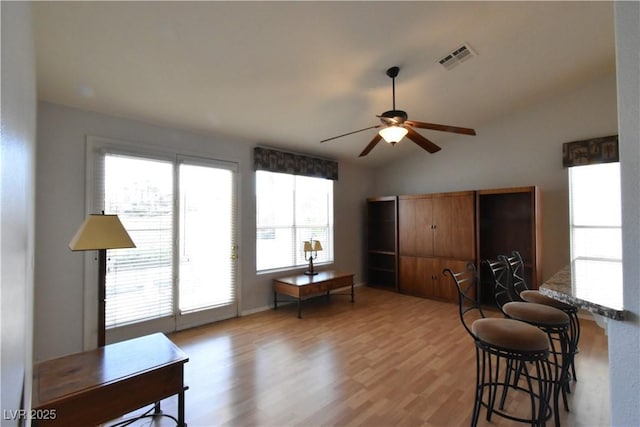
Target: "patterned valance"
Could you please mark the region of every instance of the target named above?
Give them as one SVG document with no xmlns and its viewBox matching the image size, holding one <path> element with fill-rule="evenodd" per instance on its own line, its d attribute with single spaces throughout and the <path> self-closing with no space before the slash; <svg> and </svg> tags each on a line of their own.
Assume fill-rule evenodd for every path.
<svg viewBox="0 0 640 427">
<path fill-rule="evenodd" d="M 609 136 L 585 140 L 563 143 L 563 167 L 569 167 L 594 164 L 615 162 L 619 162 L 618 141 L 618 135 Z"/>
<path fill-rule="evenodd" d="M 311 157 L 303 155 L 290 153 L 262 147 L 255 147 L 254 152 L 254 170 L 261 170 L 322 178 L 333 180 L 338 180 L 338 163 L 334 161 Z"/>
</svg>

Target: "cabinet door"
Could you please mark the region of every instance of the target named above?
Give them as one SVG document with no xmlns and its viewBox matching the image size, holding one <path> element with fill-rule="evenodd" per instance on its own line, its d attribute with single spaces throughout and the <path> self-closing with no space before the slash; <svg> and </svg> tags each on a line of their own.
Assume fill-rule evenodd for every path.
<svg viewBox="0 0 640 427">
<path fill-rule="evenodd" d="M 415 236 L 416 220 L 415 199 L 400 199 L 398 202 L 398 219 L 399 253 L 402 255 L 416 255 L 416 241 Z"/>
<path fill-rule="evenodd" d="M 432 198 L 424 197 L 426 198 L 416 198 L 400 199 L 398 203 L 399 248 L 400 254 L 404 255 L 421 256 L 429 256 L 433 255 L 433 223 Z"/>
<path fill-rule="evenodd" d="M 467 261 L 458 260 L 440 259 L 438 263 L 437 279 L 434 286 L 434 295 L 436 298 L 451 302 L 458 303 L 458 294 L 456 286 L 452 279 L 448 275 L 446 276 L 441 273 L 443 269 L 448 268 L 455 273 L 466 270 Z"/>
<path fill-rule="evenodd" d="M 458 294 L 455 285 L 448 276 L 444 276 L 442 272 L 443 268 L 449 268 L 454 272 L 465 271 L 467 262 L 468 261 L 443 259 L 431 257 L 400 256 L 399 286 L 400 292 L 404 294 L 420 297 L 433 298 L 440 300 L 456 303 L 458 302 Z"/>
<path fill-rule="evenodd" d="M 433 221 L 435 226 L 434 233 L 434 255 L 442 257 L 471 260 L 474 259 L 475 243 L 475 198 L 473 193 L 466 193 L 433 198 Z"/>
<path fill-rule="evenodd" d="M 434 255 L 434 223 L 433 208 L 434 204 L 432 198 L 421 198 L 415 200 L 415 222 L 416 226 L 414 232 L 416 256 L 430 256 Z"/>
<path fill-rule="evenodd" d="M 400 292 L 404 294 L 421 297 L 431 297 L 434 291 L 433 270 L 433 264 L 434 260 L 430 258 L 417 257 L 411 256 L 400 256 L 399 277 L 400 275 L 399 286 Z"/>
</svg>

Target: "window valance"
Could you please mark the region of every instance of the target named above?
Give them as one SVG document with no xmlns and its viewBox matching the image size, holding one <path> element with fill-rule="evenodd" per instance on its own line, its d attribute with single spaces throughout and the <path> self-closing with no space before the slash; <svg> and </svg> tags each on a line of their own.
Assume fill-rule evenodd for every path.
<svg viewBox="0 0 640 427">
<path fill-rule="evenodd" d="M 597 138 L 563 143 L 563 167 L 569 167 L 594 164 L 615 162 L 619 162 L 618 139 L 618 135 Z"/>
<path fill-rule="evenodd" d="M 338 163 L 334 161 L 285 152 L 273 149 L 261 147 L 255 147 L 254 152 L 254 169 L 273 172 L 286 173 L 334 180 L 338 180 Z"/>
</svg>

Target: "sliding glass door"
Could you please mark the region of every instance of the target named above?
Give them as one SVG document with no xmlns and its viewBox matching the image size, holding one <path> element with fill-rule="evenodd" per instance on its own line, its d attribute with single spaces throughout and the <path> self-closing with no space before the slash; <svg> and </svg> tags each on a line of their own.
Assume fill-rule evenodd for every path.
<svg viewBox="0 0 640 427">
<path fill-rule="evenodd" d="M 238 311 L 237 297 L 236 192 L 237 164 L 193 157 L 141 154 L 109 146 L 95 149 L 96 157 L 94 179 L 96 211 L 104 210 L 107 214 L 118 214 L 137 248 L 108 250 L 106 289 L 106 308 L 107 342 L 116 341 L 158 331 L 168 332 L 236 316 Z"/>
</svg>

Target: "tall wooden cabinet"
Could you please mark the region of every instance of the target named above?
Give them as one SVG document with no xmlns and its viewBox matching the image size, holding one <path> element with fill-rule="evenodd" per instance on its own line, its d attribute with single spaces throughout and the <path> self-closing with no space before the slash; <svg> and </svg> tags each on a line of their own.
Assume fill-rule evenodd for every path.
<svg viewBox="0 0 640 427">
<path fill-rule="evenodd" d="M 452 301 L 456 300 L 457 295 L 454 289 L 442 275 L 442 269 L 448 267 L 455 271 L 463 269 L 467 262 L 475 260 L 475 192 L 463 192 L 402 196 L 398 196 L 399 275 L 398 290 L 406 294 Z"/>
<path fill-rule="evenodd" d="M 397 290 L 398 278 L 398 266 L 397 247 L 398 243 L 397 228 L 398 223 L 397 214 L 397 196 L 390 197 L 367 198 L 367 279 L 369 285 Z"/>
<path fill-rule="evenodd" d="M 374 286 L 387 288 L 411 295 L 453 302 L 457 301 L 457 293 L 449 278 L 442 275 L 442 269 L 449 268 L 453 271 L 464 271 L 468 262 L 474 262 L 481 273 L 480 295 L 481 301 L 486 304 L 493 304 L 493 290 L 487 273 L 482 270 L 480 263 L 483 259 L 494 259 L 500 254 L 508 254 L 517 249 L 524 258 L 527 282 L 537 288 L 541 279 L 541 216 L 540 193 L 536 186 L 486 190 L 371 198 L 367 199 L 367 231 L 368 235 L 367 254 L 368 283 Z"/>
<path fill-rule="evenodd" d="M 509 255 L 513 250 L 519 251 L 523 258 L 525 266 L 525 276 L 527 283 L 534 288 L 537 288 L 542 277 L 541 270 L 541 209 L 540 192 L 538 188 L 533 186 L 477 191 L 477 245 L 478 261 L 485 259 L 494 259 L 501 254 Z M 489 272 L 480 268 L 481 284 L 480 290 L 482 303 L 493 304 L 493 290 Z"/>
</svg>

